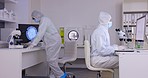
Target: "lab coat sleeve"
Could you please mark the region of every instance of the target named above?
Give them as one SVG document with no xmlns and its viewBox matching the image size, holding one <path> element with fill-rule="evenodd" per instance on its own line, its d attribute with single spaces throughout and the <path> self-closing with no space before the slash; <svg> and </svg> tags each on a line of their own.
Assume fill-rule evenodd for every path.
<svg viewBox="0 0 148 78">
<path fill-rule="evenodd" d="M 104 36 L 102 34 L 101 36 L 97 36 L 96 47 L 97 47 L 97 51 L 100 52 L 101 55 L 104 56 L 113 55 L 114 54 L 114 50 L 115 50 L 113 46 L 106 46 L 106 42 L 107 43 Z"/>
<path fill-rule="evenodd" d="M 43 19 L 39 26 L 37 35 L 36 36 L 32 42 L 33 45 L 37 45 L 38 44 L 40 40 L 42 40 L 43 37 L 46 31 L 48 24 L 48 22 L 44 19 Z"/>
</svg>

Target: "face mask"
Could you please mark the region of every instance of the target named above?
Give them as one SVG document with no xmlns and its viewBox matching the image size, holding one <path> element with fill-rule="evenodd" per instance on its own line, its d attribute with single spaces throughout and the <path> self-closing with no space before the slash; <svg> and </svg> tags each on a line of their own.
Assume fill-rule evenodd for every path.
<svg viewBox="0 0 148 78">
<path fill-rule="evenodd" d="M 108 28 L 112 27 L 112 22 L 108 22 Z"/>
<path fill-rule="evenodd" d="M 35 19 L 33 20 L 37 23 L 39 23 L 39 19 Z"/>
</svg>

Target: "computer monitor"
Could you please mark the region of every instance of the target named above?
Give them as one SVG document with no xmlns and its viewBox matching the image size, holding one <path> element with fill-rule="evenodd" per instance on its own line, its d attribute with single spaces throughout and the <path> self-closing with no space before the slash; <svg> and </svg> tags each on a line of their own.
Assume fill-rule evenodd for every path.
<svg viewBox="0 0 148 78">
<path fill-rule="evenodd" d="M 144 48 L 144 41 L 145 37 L 146 25 L 146 15 L 143 16 L 137 19 L 136 30 L 135 44 L 135 48 L 141 48 L 139 49 Z"/>
<path fill-rule="evenodd" d="M 37 34 L 39 25 L 37 24 L 20 24 L 19 23 L 18 28 L 21 32 L 20 40 L 21 39 L 22 39 L 21 43 L 27 43 L 33 39 L 34 39 Z"/>
<path fill-rule="evenodd" d="M 145 36 L 146 22 L 146 15 L 143 16 L 137 19 L 136 30 L 136 38 L 135 39 L 137 40 L 144 41 Z"/>
</svg>

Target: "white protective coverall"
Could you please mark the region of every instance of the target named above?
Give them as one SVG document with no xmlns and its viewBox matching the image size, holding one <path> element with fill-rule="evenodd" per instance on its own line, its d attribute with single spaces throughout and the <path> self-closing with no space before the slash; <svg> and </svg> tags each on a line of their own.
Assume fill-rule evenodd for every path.
<svg viewBox="0 0 148 78">
<path fill-rule="evenodd" d="M 112 47 L 110 44 L 110 37 L 108 31 L 109 25 L 108 25 L 111 19 L 111 18 L 110 14 L 109 14 L 105 12 L 100 12 L 99 19 L 99 24 L 97 28 L 96 30 L 95 28 L 95 30 L 91 36 L 91 43 L 92 47 L 91 56 L 91 62 L 92 66 L 100 68 L 100 67 L 105 68 L 114 68 L 118 67 L 118 57 L 114 55 L 115 49 L 118 47 L 113 45 Z"/>
<path fill-rule="evenodd" d="M 48 64 L 51 69 L 50 78 L 59 78 L 63 75 L 64 75 L 63 71 L 61 70 L 58 64 L 59 52 L 59 51 L 61 47 L 61 38 L 57 30 L 54 25 L 49 18 L 43 16 L 38 20 L 40 20 L 39 22 L 39 26 L 37 35 L 32 42 L 31 45 L 37 45 L 41 39 L 42 40 L 43 40 L 45 47 L 47 58 L 47 60 Z"/>
</svg>

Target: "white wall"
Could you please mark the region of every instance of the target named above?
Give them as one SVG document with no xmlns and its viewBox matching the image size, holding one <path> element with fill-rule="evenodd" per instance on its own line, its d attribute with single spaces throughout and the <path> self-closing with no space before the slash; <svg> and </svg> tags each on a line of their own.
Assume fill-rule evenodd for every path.
<svg viewBox="0 0 148 78">
<path fill-rule="evenodd" d="M 15 10 L 17 17 L 17 19 L 18 23 L 29 23 L 29 19 L 28 21 L 29 17 L 30 7 L 30 0 L 18 0 L 18 4 L 16 4 L 16 9 Z"/>
<path fill-rule="evenodd" d="M 51 19 L 57 27 L 61 26 L 80 27 L 88 26 L 88 27 L 96 25 L 97 27 L 98 23 L 98 16 L 100 11 L 104 11 L 108 12 L 112 15 L 113 27 L 109 30 L 111 37 L 111 44 L 116 43 L 120 44 L 119 43 L 117 36 L 114 30 L 116 28 L 117 28 L 121 27 L 122 21 L 121 23 L 122 9 L 122 0 L 89 0 L 40 0 L 41 4 L 38 6 L 41 6 L 41 11 L 47 16 L 51 18 Z M 33 2 L 31 3 L 35 5 L 36 3 L 39 4 L 38 1 L 34 0 L 32 0 Z"/>
<path fill-rule="evenodd" d="M 41 11 L 41 0 L 30 0 L 30 6 L 29 19 L 30 24 L 31 23 L 36 23 L 32 20 L 31 15 L 32 11 L 35 10 Z"/>
<path fill-rule="evenodd" d="M 123 7 L 124 11 L 147 11 L 148 9 L 148 0 L 139 0 L 141 1 L 137 0 L 124 0 L 124 9 Z"/>
</svg>

